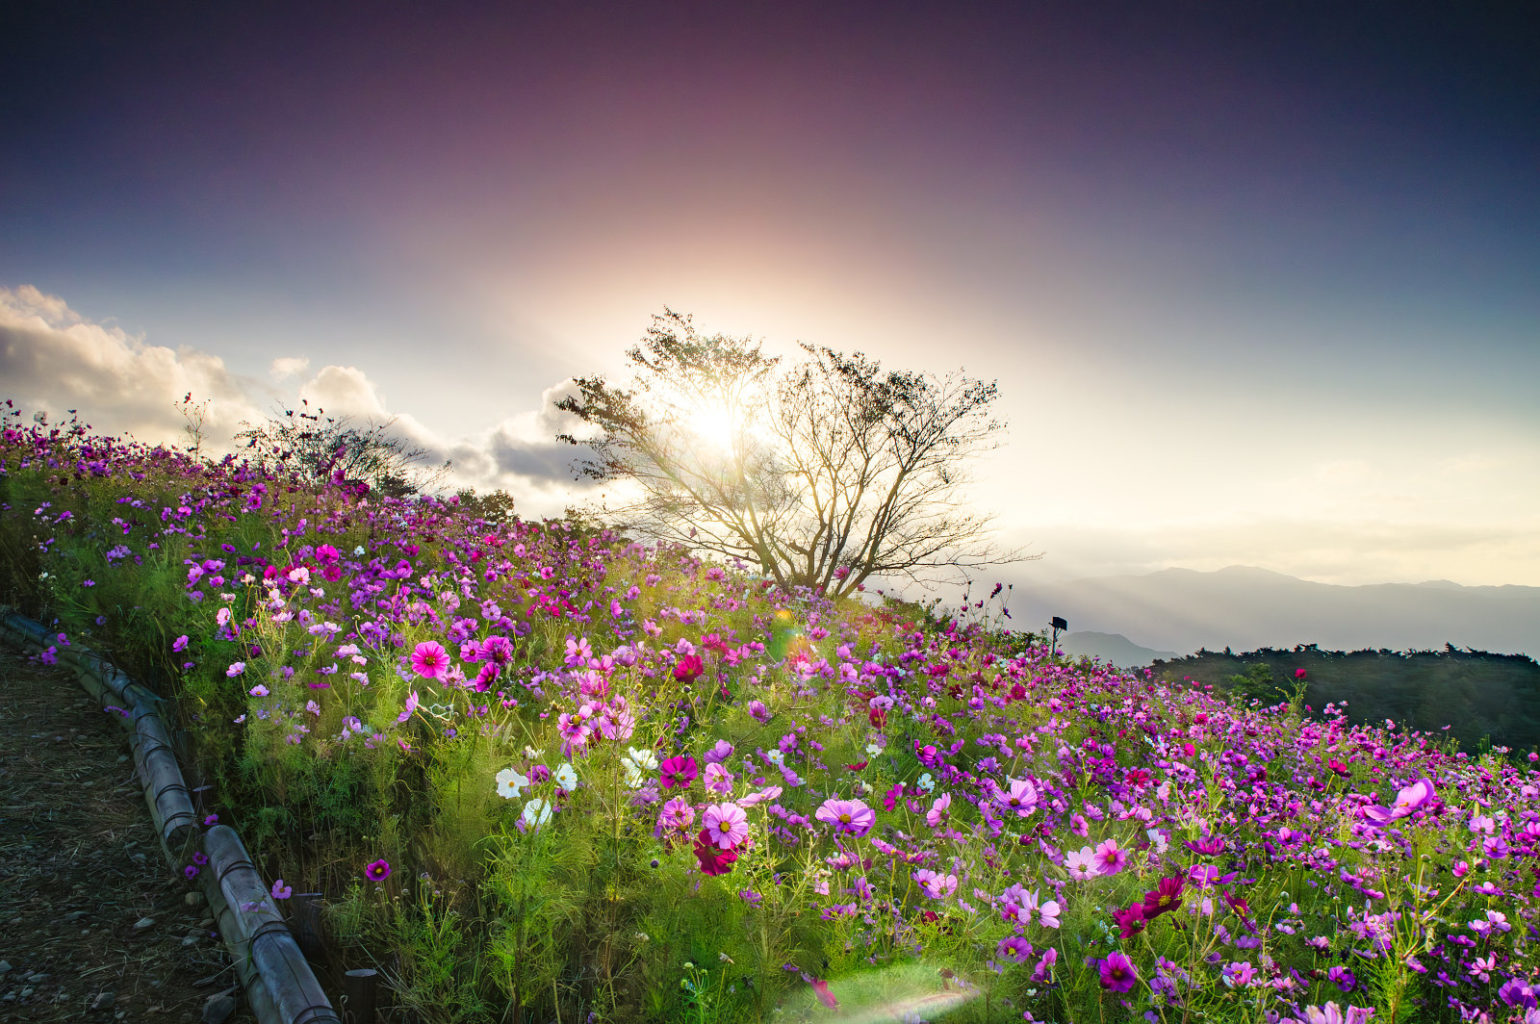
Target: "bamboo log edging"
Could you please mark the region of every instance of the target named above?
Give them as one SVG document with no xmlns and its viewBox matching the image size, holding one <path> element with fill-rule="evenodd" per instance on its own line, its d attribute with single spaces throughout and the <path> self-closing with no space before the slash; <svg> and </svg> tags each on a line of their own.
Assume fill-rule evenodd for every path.
<svg viewBox="0 0 1540 1024">
<path fill-rule="evenodd" d="M 203 888 L 252 1009 L 261 1024 L 342 1024 L 296 943 L 237 833 L 227 825 L 216 825 L 202 835 L 202 845 L 211 863 L 201 875 Z M 74 650 L 57 651 L 58 659 L 74 668 L 79 682 L 103 707 L 114 706 L 126 714 L 120 719 L 129 733 L 135 767 L 144 786 L 145 798 L 169 864 L 177 869 L 199 840 L 199 823 L 165 725 L 155 707 L 162 699 L 93 653 Z M 48 631 L 40 624 L 0 605 L 0 631 L 25 648 L 47 648 Z"/>
</svg>

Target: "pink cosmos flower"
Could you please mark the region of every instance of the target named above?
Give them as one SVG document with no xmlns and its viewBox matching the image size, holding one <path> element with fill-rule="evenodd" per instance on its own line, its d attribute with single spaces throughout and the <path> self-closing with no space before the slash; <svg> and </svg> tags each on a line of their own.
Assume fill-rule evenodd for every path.
<svg viewBox="0 0 1540 1024">
<path fill-rule="evenodd" d="M 934 801 L 926 816 L 927 825 L 932 828 L 937 828 L 949 817 L 949 808 L 951 801 L 951 793 L 946 793 Z"/>
<path fill-rule="evenodd" d="M 659 815 L 658 821 L 659 827 L 666 828 L 687 829 L 692 825 L 695 819 L 695 812 L 693 807 L 687 799 L 676 797 L 666 802 Z"/>
<path fill-rule="evenodd" d="M 1087 846 L 1078 851 L 1068 853 L 1066 857 L 1066 868 L 1071 879 L 1082 881 L 1095 877 L 1100 872 L 1095 860 L 1095 852 L 1091 847 Z"/>
<path fill-rule="evenodd" d="M 1109 839 L 1102 842 L 1096 849 L 1094 859 L 1099 874 L 1108 875 L 1117 874 L 1128 863 L 1128 853 L 1119 847 L 1115 840 Z"/>
<path fill-rule="evenodd" d="M 379 859 L 365 866 L 365 877 L 372 881 L 382 881 L 390 875 L 391 865 L 385 859 Z"/>
<path fill-rule="evenodd" d="M 1379 805 L 1371 805 L 1360 808 L 1360 814 L 1372 825 L 1383 825 L 1389 822 L 1409 815 L 1432 801 L 1436 794 L 1433 782 L 1425 777 L 1400 790 L 1392 807 L 1388 809 Z"/>
<path fill-rule="evenodd" d="M 180 652 L 186 649 L 190 638 L 186 635 L 181 635 L 173 642 L 172 649 L 175 652 Z"/>
<path fill-rule="evenodd" d="M 705 788 L 709 791 L 721 794 L 728 794 L 732 791 L 733 776 L 721 763 L 715 762 L 706 763 L 704 774 Z"/>
<path fill-rule="evenodd" d="M 875 811 L 858 799 L 846 800 L 829 797 L 815 812 L 815 819 L 835 826 L 837 832 L 844 832 L 858 837 L 866 834 L 875 822 Z"/>
<path fill-rule="evenodd" d="M 998 801 L 1003 807 L 1013 810 L 1020 817 L 1026 817 L 1036 808 L 1038 801 L 1038 793 L 1034 784 L 1029 780 L 1021 780 L 1011 779 L 1009 791 L 1001 795 Z"/>
<path fill-rule="evenodd" d="M 702 819 L 705 833 L 715 845 L 722 849 L 734 849 L 747 837 L 748 831 L 746 815 L 742 808 L 732 803 L 709 805 L 703 813 Z"/>
<path fill-rule="evenodd" d="M 271 895 L 274 900 L 282 900 L 290 898 L 292 894 L 292 887 L 285 885 L 282 878 L 277 878 L 273 884 L 271 890 Z"/>
<path fill-rule="evenodd" d="M 955 892 L 958 882 L 957 876 L 950 874 L 944 876 L 929 869 L 919 869 L 912 876 L 915 881 L 920 884 L 928 896 L 934 899 L 940 899 Z"/>
<path fill-rule="evenodd" d="M 442 679 L 449 666 L 449 657 L 442 645 L 432 640 L 417 644 L 410 658 L 411 668 L 421 677 L 434 680 Z"/>
</svg>

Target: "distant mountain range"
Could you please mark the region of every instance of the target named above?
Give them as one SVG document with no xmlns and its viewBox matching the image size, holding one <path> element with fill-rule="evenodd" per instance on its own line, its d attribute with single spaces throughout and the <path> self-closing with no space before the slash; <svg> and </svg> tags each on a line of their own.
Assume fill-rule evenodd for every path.
<svg viewBox="0 0 1540 1024">
<path fill-rule="evenodd" d="M 1176 652 L 1147 648 L 1134 643 L 1121 634 L 1092 631 L 1069 632 L 1060 638 L 1059 650 L 1073 657 L 1092 657 L 1121 668 L 1135 668 L 1149 665 L 1157 659 L 1171 659 L 1177 657 Z"/>
<path fill-rule="evenodd" d="M 1235 566 L 1213 572 L 1167 569 L 1145 575 L 1111 576 L 1037 586 L 1018 582 L 1011 602 L 1013 622 L 1022 628 L 1041 629 L 1053 615 L 1065 618 L 1074 632 L 1061 636 L 1061 648 L 1070 654 L 1089 654 L 1123 667 L 1143 666 L 1158 657 L 1231 647 L 1236 651 L 1314 644 L 1325 650 L 1441 650 L 1446 644 L 1496 653 L 1540 655 L 1540 586 L 1462 586 L 1448 581 L 1350 586 L 1317 583 L 1258 568 Z"/>
</svg>

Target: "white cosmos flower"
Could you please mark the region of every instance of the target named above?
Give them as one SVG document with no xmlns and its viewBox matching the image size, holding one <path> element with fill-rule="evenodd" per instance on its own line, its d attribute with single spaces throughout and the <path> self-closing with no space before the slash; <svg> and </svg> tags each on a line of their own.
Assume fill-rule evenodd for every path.
<svg viewBox="0 0 1540 1024">
<path fill-rule="evenodd" d="M 553 778 L 559 788 L 570 792 L 575 790 L 578 785 L 578 778 L 574 768 L 570 763 L 562 763 L 553 774 Z"/>
<path fill-rule="evenodd" d="M 526 803 L 521 816 L 524 823 L 531 828 L 537 828 L 549 821 L 552 814 L 552 807 L 549 801 L 539 798 L 534 798 Z"/>
<path fill-rule="evenodd" d="M 655 751 L 650 748 L 644 748 L 628 747 L 628 752 L 626 756 L 626 761 L 642 771 L 656 771 L 659 767 L 659 762 Z"/>
<path fill-rule="evenodd" d="M 646 777 L 636 763 L 630 760 L 624 760 L 622 764 L 624 769 L 624 782 L 627 788 L 632 789 L 640 788 Z"/>
<path fill-rule="evenodd" d="M 521 774 L 515 769 L 510 767 L 499 772 L 496 777 L 498 794 L 507 799 L 512 799 L 520 797 L 524 788 L 530 785 L 529 779 Z"/>
</svg>

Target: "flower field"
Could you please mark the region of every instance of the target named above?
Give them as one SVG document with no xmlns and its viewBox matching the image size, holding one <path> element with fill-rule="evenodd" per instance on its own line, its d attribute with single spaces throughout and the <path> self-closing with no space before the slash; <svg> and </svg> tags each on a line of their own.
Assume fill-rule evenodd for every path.
<svg viewBox="0 0 1540 1024">
<path fill-rule="evenodd" d="M 1034 636 L 1003 631 L 983 600 L 946 619 L 903 604 L 842 603 L 780 590 L 750 573 L 570 522 L 486 518 L 476 500 L 380 499 L 349 483 L 305 484 L 279 467 L 208 461 L 64 428 L 25 426 L 12 413 L 0 444 L 0 570 L 7 599 L 55 624 L 58 645 L 84 643 L 159 690 L 194 748 L 208 816 L 239 828 L 280 898 L 320 893 L 335 967 L 379 966 L 399 1019 L 430 1021 L 1359 1021 L 1539 1021 L 1540 781 L 1533 755 L 1466 754 L 1393 726 L 1347 727 L 1336 708 L 1233 706 L 1201 686 L 1171 686 L 1052 656 Z"/>
</svg>

